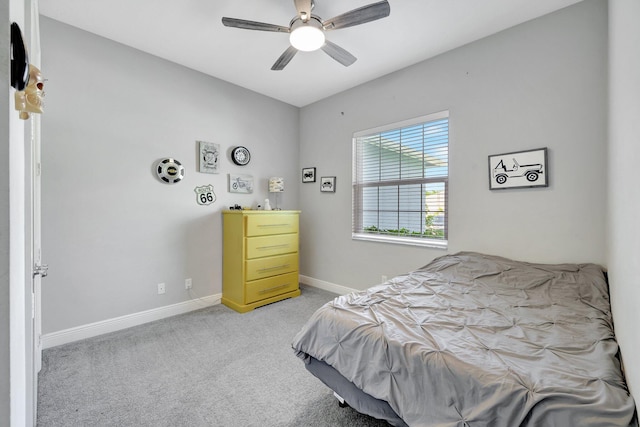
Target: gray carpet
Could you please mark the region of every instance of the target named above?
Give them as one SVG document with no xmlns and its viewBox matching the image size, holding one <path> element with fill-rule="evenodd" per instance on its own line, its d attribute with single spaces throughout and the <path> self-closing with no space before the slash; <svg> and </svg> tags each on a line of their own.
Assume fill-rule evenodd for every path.
<svg viewBox="0 0 640 427">
<path fill-rule="evenodd" d="M 332 293 L 301 285 L 302 296 L 266 306 L 242 315 L 220 305 L 109 334 L 45 350 L 43 354 L 43 367 L 39 377 L 38 426 L 194 426 L 388 426 L 385 422 L 360 414 L 349 408 L 340 408 L 331 391 L 307 371 L 291 349 L 292 338 L 315 310 L 336 296 Z"/>
</svg>

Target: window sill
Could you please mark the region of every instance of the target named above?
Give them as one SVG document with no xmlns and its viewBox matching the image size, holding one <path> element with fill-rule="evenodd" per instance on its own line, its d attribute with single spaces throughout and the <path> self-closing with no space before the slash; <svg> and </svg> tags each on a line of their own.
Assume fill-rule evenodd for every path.
<svg viewBox="0 0 640 427">
<path fill-rule="evenodd" d="M 352 233 L 352 240 L 370 241 L 384 243 L 388 243 L 432 248 L 437 249 L 442 249 L 446 250 L 448 247 L 448 241 L 444 240 L 439 240 L 419 238 L 386 236 L 364 233 Z"/>
</svg>

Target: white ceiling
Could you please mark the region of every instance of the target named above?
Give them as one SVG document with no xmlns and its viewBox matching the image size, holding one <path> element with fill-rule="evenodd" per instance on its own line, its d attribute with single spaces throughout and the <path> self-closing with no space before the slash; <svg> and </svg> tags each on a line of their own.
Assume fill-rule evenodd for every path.
<svg viewBox="0 0 640 427">
<path fill-rule="evenodd" d="M 389 0 L 391 12 L 389 17 L 357 26 L 328 32 L 327 38 L 359 58 L 351 67 L 344 67 L 321 51 L 298 53 L 283 71 L 270 71 L 271 66 L 288 46 L 288 34 L 228 28 L 222 25 L 221 18 L 225 16 L 288 26 L 296 11 L 292 0 L 39 0 L 40 13 L 46 16 L 282 101 L 300 107 L 502 30 L 581 1 L 577 0 Z M 315 14 L 325 20 L 378 0 L 316 0 Z"/>
</svg>

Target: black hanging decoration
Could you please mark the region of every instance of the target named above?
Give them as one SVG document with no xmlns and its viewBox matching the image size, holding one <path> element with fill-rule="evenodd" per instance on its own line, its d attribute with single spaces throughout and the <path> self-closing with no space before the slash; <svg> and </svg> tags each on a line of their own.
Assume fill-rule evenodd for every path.
<svg viewBox="0 0 640 427">
<path fill-rule="evenodd" d="M 25 89 L 29 81 L 29 63 L 27 51 L 25 46 L 20 28 L 17 23 L 13 22 L 11 25 L 11 40 L 10 44 L 11 66 L 11 86 L 18 91 L 21 91 Z"/>
</svg>

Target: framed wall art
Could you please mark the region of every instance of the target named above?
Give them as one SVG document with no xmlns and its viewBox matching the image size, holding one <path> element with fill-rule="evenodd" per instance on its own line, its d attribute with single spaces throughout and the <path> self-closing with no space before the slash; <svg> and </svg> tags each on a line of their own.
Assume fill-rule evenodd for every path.
<svg viewBox="0 0 640 427">
<path fill-rule="evenodd" d="M 249 194 L 253 193 L 253 176 L 249 175 L 239 174 L 229 174 L 229 193 L 240 193 Z"/>
<path fill-rule="evenodd" d="M 549 180 L 547 166 L 547 148 L 540 148 L 531 150 L 493 155 L 488 155 L 489 179 L 489 186 L 490 190 L 517 188 L 546 187 L 549 185 Z"/>
<path fill-rule="evenodd" d="M 197 141 L 199 153 L 199 172 L 204 173 L 218 173 L 219 167 L 219 163 L 220 145 L 215 143 L 208 142 L 202 141 Z"/>
<path fill-rule="evenodd" d="M 303 168 L 302 171 L 302 182 L 305 183 L 309 183 L 316 182 L 316 168 L 314 167 L 310 167 L 308 168 Z"/>
<path fill-rule="evenodd" d="M 335 192 L 336 184 L 336 178 L 337 177 L 334 176 L 330 177 L 321 177 L 320 182 L 321 182 L 320 187 L 320 191 L 323 192 Z"/>
</svg>

